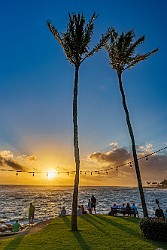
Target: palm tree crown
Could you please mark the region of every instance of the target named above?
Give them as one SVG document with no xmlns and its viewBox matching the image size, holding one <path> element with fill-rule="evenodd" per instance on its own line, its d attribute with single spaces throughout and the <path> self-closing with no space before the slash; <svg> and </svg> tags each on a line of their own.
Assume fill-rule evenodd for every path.
<svg viewBox="0 0 167 250">
<path fill-rule="evenodd" d="M 68 14 L 69 18 L 68 27 L 65 33 L 61 33 L 61 35 L 49 21 L 47 23 L 50 30 L 54 36 L 56 38 L 63 48 L 66 56 L 70 63 L 75 65 L 79 67 L 82 62 L 88 57 L 92 56 L 94 53 L 99 51 L 105 43 L 113 31 L 114 30 L 110 27 L 106 35 L 102 35 L 102 37 L 99 43 L 89 52 L 89 47 L 93 33 L 94 25 L 93 20 L 97 17 L 95 13 L 92 16 L 91 20 L 85 26 L 85 19 L 83 15 L 84 14 L 77 14 L 79 15 L 73 14 L 74 15 Z"/>
<path fill-rule="evenodd" d="M 110 62 L 112 66 L 117 72 L 117 73 L 121 74 L 124 70 L 129 69 L 134 66 L 139 62 L 146 59 L 152 54 L 158 51 L 158 48 L 152 51 L 145 54 L 135 54 L 135 50 L 138 46 L 139 45 L 145 41 L 145 36 L 141 36 L 139 39 L 134 42 L 132 41 L 135 37 L 134 31 L 132 30 L 131 30 L 126 33 L 123 33 L 119 36 L 117 32 L 113 32 L 111 36 L 110 37 L 110 42 L 108 45 L 106 42 L 105 46 L 109 56 L 111 62 Z"/>
</svg>

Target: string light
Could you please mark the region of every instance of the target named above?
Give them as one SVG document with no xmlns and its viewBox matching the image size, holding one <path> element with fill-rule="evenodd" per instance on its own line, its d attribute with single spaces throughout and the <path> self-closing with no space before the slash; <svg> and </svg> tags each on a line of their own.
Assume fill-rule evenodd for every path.
<svg viewBox="0 0 167 250">
<path fill-rule="evenodd" d="M 148 157 L 146 157 L 145 160 L 146 164 L 148 161 Z"/>
<path fill-rule="evenodd" d="M 97 173 L 99 175 L 100 173 L 104 173 L 108 175 L 108 171 L 113 170 L 111 169 L 115 169 L 117 173 L 118 172 L 118 168 L 129 165 L 131 169 L 133 167 L 132 162 L 133 164 L 133 161 L 129 161 L 131 162 L 126 163 L 113 167 L 107 168 L 109 169 L 105 169 L 90 171 L 80 171 L 80 175 L 81 174 L 84 172 L 85 177 L 87 173 L 90 173 L 90 175 L 93 175 L 93 173 Z M 12 172 L 16 172 L 16 176 L 18 176 L 19 172 L 27 173 L 31 173 L 33 176 L 38 173 L 42 173 L 41 174 L 45 173 L 47 176 L 48 178 L 48 172 L 39 171 L 35 171 L 31 172 L 25 170 L 21 170 L 7 169 L 1 168 L 0 171 L 4 171 L 4 172 L 8 171 Z M 151 153 L 146 155 L 139 158 L 138 159 L 138 160 L 145 159 L 146 164 L 148 161 L 148 157 L 153 155 L 163 150 L 167 149 L 167 146 Z M 65 172 L 68 176 L 70 174 L 74 174 L 77 172 L 75 171 L 65 171 L 61 172 L 57 172 L 57 174 L 65 174 Z"/>
</svg>

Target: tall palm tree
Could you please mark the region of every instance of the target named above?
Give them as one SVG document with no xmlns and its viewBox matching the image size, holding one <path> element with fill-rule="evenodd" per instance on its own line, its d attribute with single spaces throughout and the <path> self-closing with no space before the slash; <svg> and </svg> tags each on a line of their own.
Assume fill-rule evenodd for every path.
<svg viewBox="0 0 167 250">
<path fill-rule="evenodd" d="M 57 29 L 48 21 L 47 23 L 49 28 L 51 32 L 62 47 L 66 56 L 70 63 L 74 65 L 75 69 L 74 84 L 73 109 L 73 118 L 74 140 L 74 155 L 76 168 L 74 184 L 73 198 L 72 207 L 72 213 L 71 228 L 73 231 L 77 231 L 77 215 L 78 195 L 79 177 L 80 163 L 80 159 L 78 139 L 78 121 L 77 117 L 78 107 L 78 83 L 79 69 L 82 62 L 87 58 L 93 55 L 94 53 L 99 51 L 105 43 L 107 39 L 112 31 L 112 29 L 109 29 L 106 35 L 102 35 L 100 42 L 89 52 L 89 47 L 93 33 L 94 25 L 94 21 L 97 15 L 94 13 L 91 18 L 87 25 L 85 21 L 83 14 L 69 14 L 68 26 L 65 33 L 59 33 Z"/>
<path fill-rule="evenodd" d="M 129 112 L 127 106 L 122 80 L 122 73 L 127 69 L 129 69 L 134 66 L 139 62 L 148 58 L 149 56 L 158 51 L 158 49 L 156 49 L 152 51 L 145 54 L 137 54 L 136 55 L 135 50 L 140 44 L 144 42 L 145 38 L 145 36 L 141 36 L 138 40 L 134 41 L 133 41 L 135 36 L 134 32 L 135 31 L 131 30 L 126 33 L 123 33 L 119 36 L 117 32 L 112 33 L 110 37 L 109 42 L 105 44 L 105 47 L 107 51 L 108 55 L 110 59 L 110 63 L 113 69 L 116 70 L 118 78 L 120 91 L 121 93 L 122 98 L 122 102 L 126 117 L 126 120 L 130 136 L 134 162 L 137 178 L 138 182 L 138 186 L 140 194 L 143 212 L 144 217 L 148 217 L 148 214 L 143 190 L 141 177 L 140 172 L 137 155 L 133 130 L 131 125 Z"/>
</svg>

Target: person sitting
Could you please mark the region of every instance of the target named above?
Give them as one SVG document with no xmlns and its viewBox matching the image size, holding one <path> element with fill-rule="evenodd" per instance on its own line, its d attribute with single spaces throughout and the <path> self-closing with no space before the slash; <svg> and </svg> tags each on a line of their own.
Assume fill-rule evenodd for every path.
<svg viewBox="0 0 167 250">
<path fill-rule="evenodd" d="M 80 205 L 78 208 L 77 214 L 78 216 L 82 215 L 82 210 Z"/>
<path fill-rule="evenodd" d="M 155 212 L 155 217 L 163 217 L 164 219 L 164 214 L 162 209 L 156 209 Z"/>
<path fill-rule="evenodd" d="M 114 204 L 112 207 L 112 209 L 117 209 L 118 207 L 118 205 Z"/>
<path fill-rule="evenodd" d="M 128 216 L 131 216 L 131 208 L 129 203 L 127 203 L 126 208 L 126 214 L 128 214 Z"/>
<path fill-rule="evenodd" d="M 111 207 L 111 212 L 109 213 L 113 216 L 114 216 L 118 213 L 117 212 L 119 206 L 115 204 Z"/>
<path fill-rule="evenodd" d="M 12 232 L 19 232 L 21 228 L 21 226 L 18 221 L 17 219 L 16 221 L 13 225 L 12 228 Z"/>
<path fill-rule="evenodd" d="M 164 216 L 166 220 L 167 218 L 167 209 L 164 213 Z"/>
<path fill-rule="evenodd" d="M 131 207 L 131 208 L 133 212 L 135 218 L 137 213 L 138 214 L 137 208 L 134 202 L 132 206 Z"/>
<path fill-rule="evenodd" d="M 122 212 L 124 212 L 126 209 L 126 207 L 124 203 L 123 203 L 121 207 Z"/>
<path fill-rule="evenodd" d="M 87 210 L 86 212 L 83 205 L 81 205 L 82 214 L 87 214 Z"/>
<path fill-rule="evenodd" d="M 64 206 L 63 205 L 62 211 L 61 209 L 60 216 L 64 217 L 62 216 L 66 216 L 66 210 Z"/>
</svg>

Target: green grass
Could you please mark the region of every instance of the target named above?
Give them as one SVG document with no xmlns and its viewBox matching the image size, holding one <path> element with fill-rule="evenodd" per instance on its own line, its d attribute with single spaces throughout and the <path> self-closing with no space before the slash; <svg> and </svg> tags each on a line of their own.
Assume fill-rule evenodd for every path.
<svg viewBox="0 0 167 250">
<path fill-rule="evenodd" d="M 16 236 L 12 238 L 6 239 L 1 240 L 0 245 L 0 249 L 9 250 L 42 250 L 65 249 L 69 250 L 82 249 L 93 249 L 98 250 L 112 249 L 118 250 L 122 249 L 126 250 L 139 250 L 137 249 L 146 250 L 154 250 L 158 248 L 167 249 L 167 244 L 162 242 L 156 242 L 149 240 L 145 239 L 142 235 L 139 227 L 139 223 L 140 219 L 136 218 L 120 217 L 113 217 L 105 215 L 83 215 L 78 218 L 78 224 L 79 232 L 72 232 L 70 228 L 71 224 L 69 216 L 63 218 L 59 218 L 53 219 L 51 223 L 45 228 L 35 234 L 22 236 Z"/>
</svg>

